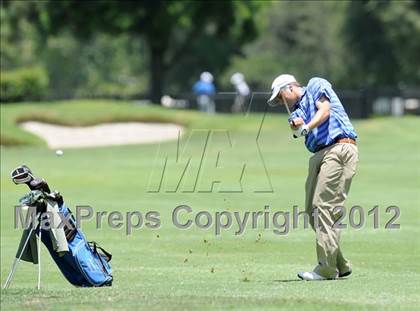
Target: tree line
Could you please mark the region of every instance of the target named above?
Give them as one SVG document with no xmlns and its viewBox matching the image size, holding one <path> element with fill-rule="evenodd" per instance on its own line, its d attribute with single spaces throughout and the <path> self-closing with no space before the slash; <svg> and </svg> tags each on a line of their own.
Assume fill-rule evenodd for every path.
<svg viewBox="0 0 420 311">
<path fill-rule="evenodd" d="M 339 88 L 353 88 L 383 86 L 420 86 L 420 80 L 420 7 L 420 1 L 265 1 L 105 1 L 48 0 L 44 1 L 1 1 L 1 45 L 0 49 L 2 80 L 12 81 L 23 75 L 10 75 L 17 70 L 36 68 L 37 76 L 31 79 L 35 81 L 43 69 L 48 81 L 48 90 L 42 96 L 71 98 L 95 96 L 132 97 L 147 97 L 158 103 L 163 93 L 178 94 L 190 91 L 192 85 L 202 71 L 211 71 L 215 78 L 218 90 L 232 90 L 229 80 L 233 72 L 242 72 L 254 91 L 266 91 L 275 76 L 283 72 L 293 73 L 303 84 L 312 76 L 328 77 Z M 2 86 L 2 92 L 11 88 Z"/>
</svg>

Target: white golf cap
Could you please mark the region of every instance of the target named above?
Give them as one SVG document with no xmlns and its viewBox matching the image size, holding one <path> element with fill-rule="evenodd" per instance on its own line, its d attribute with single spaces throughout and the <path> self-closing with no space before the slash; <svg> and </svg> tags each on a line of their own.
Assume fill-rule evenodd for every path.
<svg viewBox="0 0 420 311">
<path fill-rule="evenodd" d="M 282 74 L 275 78 L 275 79 L 272 84 L 271 91 L 271 96 L 269 100 L 267 102 L 269 103 L 275 100 L 277 96 L 281 89 L 291 83 L 297 82 L 294 76 L 289 74 Z"/>
<path fill-rule="evenodd" d="M 213 76 L 210 72 L 204 71 L 206 72 L 202 72 L 200 76 L 200 80 L 204 81 L 205 82 L 209 83 L 213 82 Z"/>
</svg>

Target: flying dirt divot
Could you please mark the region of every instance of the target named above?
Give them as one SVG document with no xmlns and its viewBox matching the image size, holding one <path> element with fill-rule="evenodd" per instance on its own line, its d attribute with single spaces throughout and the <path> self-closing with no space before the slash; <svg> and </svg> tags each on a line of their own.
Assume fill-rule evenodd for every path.
<svg viewBox="0 0 420 311">
<path fill-rule="evenodd" d="M 58 148 L 78 148 L 119 145 L 136 144 L 143 144 L 163 142 L 177 139 L 178 135 L 182 135 L 183 127 L 175 124 L 161 123 L 146 123 L 138 122 L 116 123 L 110 123 L 84 127 L 73 127 L 49 124 L 39 122 L 29 121 L 21 124 L 22 128 L 34 134 L 39 136 L 46 141 L 49 147 L 53 149 Z"/>
</svg>

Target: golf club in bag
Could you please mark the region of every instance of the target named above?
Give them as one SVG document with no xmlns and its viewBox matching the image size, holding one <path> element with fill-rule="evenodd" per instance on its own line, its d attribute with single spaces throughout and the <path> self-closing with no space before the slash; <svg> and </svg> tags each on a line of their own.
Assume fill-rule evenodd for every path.
<svg viewBox="0 0 420 311">
<path fill-rule="evenodd" d="M 13 265 L 3 288 L 8 288 L 11 282 L 20 260 L 29 261 L 38 264 L 38 290 L 40 286 L 41 271 L 40 258 L 40 241 L 46 246 L 51 256 L 66 279 L 75 286 L 82 287 L 90 287 L 111 286 L 113 281 L 112 270 L 109 262 L 113 256 L 94 242 L 88 242 L 83 233 L 77 226 L 74 218 L 71 212 L 65 204 L 60 193 L 51 191 L 45 180 L 35 177 L 27 166 L 23 165 L 12 171 L 11 178 L 15 184 L 27 184 L 31 191 L 20 199 L 21 206 L 28 206 L 32 217 L 31 226 L 24 231 Z M 38 236 L 38 242 L 34 244 L 32 239 L 36 239 Z M 64 221 L 58 224 L 56 219 Z"/>
</svg>

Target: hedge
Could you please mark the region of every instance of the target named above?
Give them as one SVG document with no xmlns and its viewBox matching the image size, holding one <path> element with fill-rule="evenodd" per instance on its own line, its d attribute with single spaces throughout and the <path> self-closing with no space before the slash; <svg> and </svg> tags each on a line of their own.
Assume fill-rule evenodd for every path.
<svg viewBox="0 0 420 311">
<path fill-rule="evenodd" d="M 33 100 L 38 100 L 43 98 L 47 95 L 49 82 L 48 75 L 44 68 L 38 67 L 32 67 L 28 68 L 24 68 L 11 71 L 1 71 L 0 88 L 0 102 L 13 102 Z"/>
</svg>

